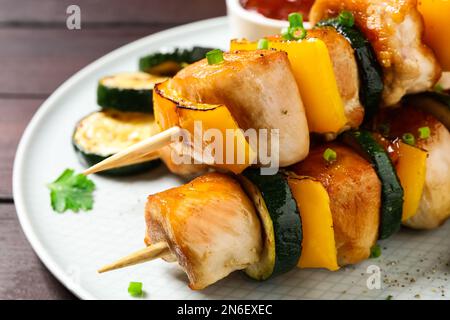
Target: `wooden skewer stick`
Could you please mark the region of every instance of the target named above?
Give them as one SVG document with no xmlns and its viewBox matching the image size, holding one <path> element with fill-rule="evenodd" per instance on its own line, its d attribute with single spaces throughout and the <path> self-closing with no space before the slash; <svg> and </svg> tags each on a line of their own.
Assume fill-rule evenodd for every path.
<svg viewBox="0 0 450 320">
<path fill-rule="evenodd" d="M 177 125 L 144 140 L 135 144 L 124 150 L 104 160 L 85 170 L 83 174 L 87 175 L 106 170 L 142 162 L 143 157 L 158 150 L 172 142 L 172 137 L 178 134 L 181 130 Z"/>
<path fill-rule="evenodd" d="M 155 244 L 154 244 L 147 247 L 122 258 L 115 262 L 102 267 L 97 272 L 102 273 L 142 263 L 160 258 L 167 256 L 170 252 L 168 246 L 166 242 L 160 242 Z"/>
</svg>

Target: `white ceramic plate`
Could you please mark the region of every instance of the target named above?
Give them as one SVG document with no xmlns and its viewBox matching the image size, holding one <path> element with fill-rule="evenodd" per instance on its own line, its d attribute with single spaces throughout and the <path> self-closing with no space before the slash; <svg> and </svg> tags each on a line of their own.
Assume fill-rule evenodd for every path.
<svg viewBox="0 0 450 320">
<path fill-rule="evenodd" d="M 436 230 L 428 232 L 416 232 L 403 230 L 389 240 L 382 242 L 383 252 L 381 258 L 367 261 L 357 266 L 345 268 L 335 273 L 322 270 L 295 270 L 265 282 L 255 282 L 238 272 L 203 291 L 195 292 L 187 287 L 186 277 L 178 265 L 157 261 L 100 275 L 95 272 L 102 265 L 142 247 L 145 227 L 143 216 L 145 200 L 148 195 L 181 183 L 179 179 L 170 174 L 162 167 L 148 174 L 122 179 L 111 179 L 97 176 L 93 177 L 97 186 L 94 209 L 89 212 L 58 214 L 52 211 L 46 184 L 52 181 L 66 168 L 82 169 L 78 162 L 71 145 L 71 134 L 76 121 L 85 115 L 97 109 L 95 93 L 97 80 L 103 76 L 122 71 L 136 70 L 138 58 L 150 52 L 179 46 L 184 47 L 199 45 L 227 48 L 229 36 L 226 18 L 218 18 L 182 26 L 141 39 L 111 53 L 85 68 L 63 84 L 42 106 L 33 118 L 25 132 L 18 149 L 14 169 L 14 197 L 18 215 L 24 231 L 34 249 L 44 263 L 57 278 L 76 295 L 85 299 L 128 299 L 127 287 L 130 281 L 143 281 L 147 299 L 298 299 L 302 298 L 383 299 L 392 294 L 393 298 L 425 298 L 448 299 L 450 292 L 448 279 L 450 254 L 449 223 Z M 366 285 L 372 265 L 381 270 L 381 288 L 371 290 Z"/>
</svg>

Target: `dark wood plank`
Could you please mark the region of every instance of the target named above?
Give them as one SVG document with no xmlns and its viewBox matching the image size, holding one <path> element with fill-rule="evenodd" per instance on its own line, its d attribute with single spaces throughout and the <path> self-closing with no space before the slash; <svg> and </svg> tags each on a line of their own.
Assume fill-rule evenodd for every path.
<svg viewBox="0 0 450 320">
<path fill-rule="evenodd" d="M 0 99 L 0 126 L 0 182 L 0 199 L 5 199 L 12 198 L 12 174 L 13 162 L 17 146 L 23 131 L 34 113 L 44 100 L 42 99 Z"/>
<path fill-rule="evenodd" d="M 0 113 L 3 115 L 0 118 L 0 150 L 2 151 L 0 154 L 0 181 L 3 181 L 0 185 L 0 199 L 5 199 L 12 198 L 12 174 L 13 162 L 17 146 L 23 131 L 34 113 L 43 101 L 43 99 L 0 99 Z"/>
<path fill-rule="evenodd" d="M 5 44 L 0 46 L 0 60 L 2 64 L 0 75 L 0 98 L 3 94 L 26 95 L 48 95 L 58 87 L 61 83 L 80 69 L 96 59 L 113 50 L 132 41 L 166 28 L 161 26 L 149 27 L 142 27 L 106 28 L 72 31 L 62 29 L 0 28 L 0 43 Z"/>
<path fill-rule="evenodd" d="M 66 8 L 72 4 L 78 4 L 81 10 L 81 18 L 82 24 L 103 23 L 130 23 L 134 24 L 177 23 L 184 23 L 216 16 L 220 16 L 225 14 L 225 0 L 109 0 L 80 0 L 76 1 L 68 0 L 40 0 L 38 4 L 36 0 L 0 0 L 0 23 L 6 24 L 17 23 L 52 23 L 64 25 L 67 17 L 66 12 Z"/>
<path fill-rule="evenodd" d="M 0 246 L 1 250 L 0 259 L 0 300 L 5 299 L 74 299 L 75 297 L 56 280 L 40 261 L 32 249 L 25 237 L 22 231 L 15 215 L 15 209 L 13 204 L 0 204 Z"/>
</svg>

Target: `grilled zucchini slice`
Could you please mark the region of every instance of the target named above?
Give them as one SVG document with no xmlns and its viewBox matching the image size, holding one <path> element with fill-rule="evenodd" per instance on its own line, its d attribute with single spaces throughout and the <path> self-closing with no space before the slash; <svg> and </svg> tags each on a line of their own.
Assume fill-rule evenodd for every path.
<svg viewBox="0 0 450 320">
<path fill-rule="evenodd" d="M 89 114 L 78 122 L 75 128 L 72 138 L 72 142 L 76 152 L 83 165 L 89 167 L 126 148 L 133 144 L 156 134 L 159 130 L 154 120 L 153 115 L 133 112 L 122 112 L 112 109 L 108 109 Z M 159 165 L 160 161 L 158 158 L 140 163 L 109 170 L 102 172 L 106 175 L 128 175 L 142 172 Z"/>
<path fill-rule="evenodd" d="M 97 101 L 98 105 L 104 108 L 113 108 L 122 111 L 134 112 L 153 113 L 153 108 L 152 95 L 155 84 L 165 81 L 168 78 L 148 74 L 143 72 L 134 72 L 132 73 L 122 73 L 102 78 L 98 83 L 97 92 Z"/>
<path fill-rule="evenodd" d="M 240 177 L 243 188 L 254 203 L 259 214 L 264 231 L 264 248 L 259 262 L 248 267 L 244 272 L 252 278 L 258 280 L 265 280 L 272 276 L 286 272 L 294 268 L 298 263 L 301 255 L 302 243 L 302 228 L 299 210 L 286 178 L 281 172 L 274 175 L 261 175 L 258 169 L 247 169 Z"/>
<path fill-rule="evenodd" d="M 399 230 L 402 218 L 404 192 L 393 164 L 383 146 L 378 143 L 371 132 L 363 130 L 357 131 L 347 132 L 343 134 L 344 141 L 352 147 L 372 163 L 382 184 L 379 236 L 380 239 L 386 239 Z"/>
<path fill-rule="evenodd" d="M 176 48 L 173 52 L 163 53 L 159 52 L 147 55 L 139 60 L 139 70 L 145 72 L 155 75 L 164 76 L 173 76 L 186 65 L 190 64 L 205 58 L 206 53 L 212 50 L 212 48 L 208 48 L 196 46 L 191 49 L 182 49 Z"/>
<path fill-rule="evenodd" d="M 347 39 L 354 50 L 355 59 L 358 65 L 359 78 L 361 82 L 359 92 L 359 96 L 362 104 L 365 110 L 365 121 L 370 120 L 377 112 L 381 101 L 383 88 L 384 88 L 382 70 L 371 45 L 360 30 L 358 30 L 355 26 L 351 27 L 341 24 L 338 18 L 333 18 L 327 20 L 321 21 L 315 26 L 320 27 L 333 27 L 339 33 Z"/>
</svg>

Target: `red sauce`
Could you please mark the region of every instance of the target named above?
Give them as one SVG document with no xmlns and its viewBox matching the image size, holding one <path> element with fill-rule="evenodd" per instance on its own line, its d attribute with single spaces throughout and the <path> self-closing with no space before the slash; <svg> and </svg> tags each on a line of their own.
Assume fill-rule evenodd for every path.
<svg viewBox="0 0 450 320">
<path fill-rule="evenodd" d="M 308 16 L 311 8 L 314 3 L 314 0 L 240 0 L 242 6 L 246 9 L 250 10 L 254 10 L 268 18 L 276 19 L 281 20 L 287 20 L 289 14 L 293 12 L 298 12 L 304 15 L 304 21 L 308 21 Z"/>
</svg>

